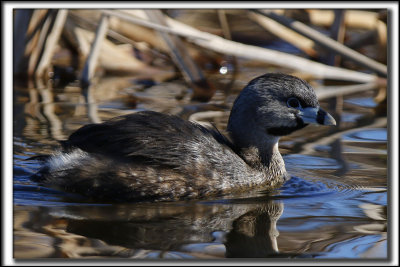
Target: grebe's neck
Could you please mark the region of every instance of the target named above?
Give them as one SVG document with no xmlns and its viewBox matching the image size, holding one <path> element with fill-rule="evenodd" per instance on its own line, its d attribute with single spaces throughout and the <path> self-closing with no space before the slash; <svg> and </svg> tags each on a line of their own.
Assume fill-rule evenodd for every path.
<svg viewBox="0 0 400 267">
<path fill-rule="evenodd" d="M 274 136 L 268 136 L 264 140 L 256 139 L 250 144 L 245 145 L 245 146 L 234 143 L 237 145 L 239 155 L 251 166 L 255 168 L 269 168 L 273 159 L 281 157 L 278 146 L 279 138 Z"/>
<path fill-rule="evenodd" d="M 279 138 L 271 136 L 273 137 L 263 140 L 264 141 L 251 146 L 238 148 L 238 154 L 247 164 L 254 172 L 254 177 L 249 182 L 254 185 L 266 185 L 271 188 L 275 188 L 281 185 L 290 178 L 286 170 L 284 161 L 280 153 L 278 148 L 278 144 Z"/>
</svg>

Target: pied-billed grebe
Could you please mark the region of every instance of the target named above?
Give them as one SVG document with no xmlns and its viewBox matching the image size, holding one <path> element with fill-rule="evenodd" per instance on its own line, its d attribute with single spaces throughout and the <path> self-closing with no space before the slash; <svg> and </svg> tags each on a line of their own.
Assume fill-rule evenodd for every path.
<svg viewBox="0 0 400 267">
<path fill-rule="evenodd" d="M 103 199 L 119 201 L 130 201 L 141 200 L 160 201 L 199 198 L 211 195 L 216 195 L 257 187 L 261 189 L 271 189 L 279 186 L 288 179 L 284 163 L 278 148 L 279 138 L 304 127 L 310 123 L 325 125 L 336 125 L 334 118 L 320 108 L 315 92 L 309 84 L 294 76 L 270 73 L 253 79 L 241 92 L 235 101 L 231 111 L 227 129 L 230 137 L 226 137 L 214 128 L 208 128 L 175 116 L 150 111 L 146 111 L 117 117 L 103 123 L 86 125 L 74 132 L 67 141 L 62 141 L 62 150 L 49 157 L 42 168 L 32 178 L 36 181 L 48 186 L 55 187 L 66 191 L 80 193 L 96 199 Z"/>
</svg>

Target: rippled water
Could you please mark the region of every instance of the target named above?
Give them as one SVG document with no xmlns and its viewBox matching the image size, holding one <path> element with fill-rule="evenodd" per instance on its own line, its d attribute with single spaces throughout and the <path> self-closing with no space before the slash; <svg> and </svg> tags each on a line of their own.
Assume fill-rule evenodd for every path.
<svg viewBox="0 0 400 267">
<path fill-rule="evenodd" d="M 293 177 L 283 187 L 271 193 L 254 191 L 241 195 L 230 195 L 222 198 L 168 203 L 93 203 L 80 196 L 43 187 L 29 180 L 29 176 L 39 169 L 38 162 L 26 160 L 34 155 L 50 153 L 59 146 L 57 141 L 65 138 L 76 129 L 87 123 L 141 110 L 152 110 L 173 113 L 185 118 L 197 118 L 214 123 L 222 132 L 226 125 L 231 105 L 240 88 L 250 79 L 246 77 L 239 77 L 230 91 L 218 91 L 210 103 L 191 103 L 189 93 L 178 98 L 177 94 L 186 92 L 184 84 L 176 81 L 161 84 L 137 78 L 108 78 L 98 84 L 106 85 L 95 89 L 92 103 L 85 100 L 85 96 L 76 86 L 53 89 L 47 87 L 43 89 L 19 87 L 14 88 L 14 137 L 13 141 L 14 207 L 14 257 L 19 259 L 26 258 L 97 258 L 208 259 L 238 257 L 303 258 L 366 258 L 383 259 L 387 257 L 387 142 L 386 117 L 375 115 L 377 105 L 374 101 L 375 92 L 344 96 L 342 108 L 330 109 L 330 100 L 321 101 L 321 105 L 330 112 L 337 114 L 339 126 L 335 128 L 311 126 L 281 139 L 280 146 L 287 169 Z M 223 75 L 215 78 L 223 81 Z M 106 86 L 119 83 L 115 87 Z"/>
</svg>

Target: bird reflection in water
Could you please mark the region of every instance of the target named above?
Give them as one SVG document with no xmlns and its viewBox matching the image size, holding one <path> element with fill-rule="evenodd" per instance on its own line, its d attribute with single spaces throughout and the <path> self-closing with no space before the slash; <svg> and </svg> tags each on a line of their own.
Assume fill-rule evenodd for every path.
<svg viewBox="0 0 400 267">
<path fill-rule="evenodd" d="M 43 207 L 32 213 L 30 217 L 31 222 L 25 226 L 39 232 L 50 234 L 55 238 L 53 243 L 54 249 L 51 257 L 92 258 L 110 256 L 117 258 L 188 258 L 275 257 L 278 253 L 277 235 L 277 222 L 283 211 L 283 203 L 278 201 L 265 199 L 255 205 L 246 203 L 242 200 L 233 200 L 224 205 L 215 206 L 202 203 L 177 205 L 172 203 L 161 205 L 154 204 L 98 206 L 89 207 L 81 206 L 69 206 L 61 208 Z M 212 235 L 217 232 L 223 233 L 223 238 L 217 240 Z M 44 213 L 51 218 L 43 218 Z"/>
</svg>

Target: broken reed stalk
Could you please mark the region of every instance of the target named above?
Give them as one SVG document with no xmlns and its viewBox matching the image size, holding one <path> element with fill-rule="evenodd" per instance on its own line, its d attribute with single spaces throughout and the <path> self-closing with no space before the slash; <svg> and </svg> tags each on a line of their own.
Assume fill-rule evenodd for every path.
<svg viewBox="0 0 400 267">
<path fill-rule="evenodd" d="M 14 45 L 14 62 L 13 71 L 15 76 L 20 74 L 28 76 L 30 78 L 34 77 L 37 80 L 43 77 L 46 69 L 50 66 L 52 57 L 66 20 L 68 12 L 67 10 L 45 10 L 41 9 L 35 10 L 16 10 L 15 18 L 14 37 L 13 35 Z"/>
<path fill-rule="evenodd" d="M 129 12 L 124 10 L 122 11 L 113 11 L 113 14 L 120 16 L 122 19 L 129 18 L 129 21 L 133 23 L 138 22 L 144 26 L 159 30 L 165 30 L 170 33 L 179 33 L 180 36 L 184 36 L 191 42 L 199 46 L 224 54 L 255 60 L 261 61 L 311 74 L 317 78 L 351 81 L 364 83 L 373 82 L 377 82 L 378 78 L 376 75 L 369 74 L 331 66 L 316 62 L 300 57 L 277 51 L 260 47 L 240 43 L 225 39 L 216 35 L 201 31 L 168 17 L 166 17 L 169 28 L 147 21 L 146 15 L 140 10 L 129 10 Z M 102 11 L 108 14 L 112 14 L 108 11 Z M 124 13 L 122 17 L 120 13 Z"/>
<path fill-rule="evenodd" d="M 100 49 L 103 41 L 106 35 L 108 28 L 108 22 L 109 20 L 108 15 L 103 14 L 100 19 L 100 21 L 94 38 L 88 55 L 82 72 L 81 79 L 81 86 L 86 89 L 90 84 L 90 82 L 93 76 L 96 65 L 97 66 Z"/>
<path fill-rule="evenodd" d="M 302 23 L 277 14 L 272 11 L 262 10 L 253 10 L 251 11 L 266 16 L 295 31 L 313 40 L 322 46 L 343 56 L 357 63 L 386 77 L 387 75 L 387 67 L 383 64 L 369 58 L 349 48 L 322 34 L 308 26 Z"/>
<path fill-rule="evenodd" d="M 192 100 L 208 101 L 213 96 L 216 89 L 208 83 L 201 69 L 197 65 L 191 57 L 186 48 L 184 44 L 181 40 L 179 36 L 173 35 L 167 32 L 159 31 L 160 35 L 165 42 L 169 49 L 169 53 L 176 65 L 180 70 L 187 83 L 193 87 L 193 91 Z M 145 10 L 146 16 L 147 14 L 149 20 L 156 23 L 160 25 L 167 26 L 166 24 L 165 15 L 159 10 Z"/>
<path fill-rule="evenodd" d="M 281 39 L 293 45 L 311 57 L 316 57 L 318 54 L 316 50 L 314 49 L 315 43 L 311 40 L 294 31 L 271 19 L 265 16 L 248 11 L 249 18 L 257 23 L 266 30 Z"/>
<path fill-rule="evenodd" d="M 228 21 L 226 15 L 225 10 L 219 9 L 218 8 L 217 13 L 218 17 L 223 34 L 224 37 L 229 40 L 232 40 L 231 33 Z"/>
<path fill-rule="evenodd" d="M 126 13 L 129 11 L 125 10 L 101 10 L 101 12 L 109 15 L 114 16 L 132 23 L 160 31 L 173 34 L 191 39 L 194 38 L 203 38 L 192 34 L 183 32 L 178 29 L 171 28 L 170 26 L 165 26 L 149 21 L 147 17 L 142 11 L 143 10 L 129 10 L 132 12 Z M 137 11 L 140 12 L 139 16 L 134 16 L 130 13 L 134 12 L 136 13 Z"/>
<path fill-rule="evenodd" d="M 14 55 L 13 68 L 14 75 L 22 75 L 31 77 L 37 64 L 37 60 L 41 46 L 39 40 L 45 38 L 39 38 L 43 31 L 43 27 L 48 19 L 50 12 L 42 9 L 32 10 L 19 9 L 15 11 L 14 23 L 13 42 L 14 40 L 13 51 Z"/>
<path fill-rule="evenodd" d="M 345 28 L 344 19 L 345 11 L 340 9 L 336 9 L 338 10 L 334 10 L 334 12 L 335 16 L 332 24 L 330 28 L 330 37 L 334 40 L 341 44 L 345 43 L 344 42 L 345 36 Z M 328 64 L 335 66 L 339 66 L 341 61 L 341 56 L 337 54 L 329 54 L 328 57 L 328 61 L 327 59 Z"/>
<path fill-rule="evenodd" d="M 316 94 L 319 100 L 321 100 L 341 95 L 346 95 L 351 94 L 368 91 L 369 90 L 377 89 L 379 86 L 379 84 L 374 82 L 370 82 L 370 83 L 351 85 L 329 86 L 323 86 L 316 88 Z"/>
<path fill-rule="evenodd" d="M 52 24 L 52 22 L 54 19 L 54 11 L 49 10 L 45 11 L 41 10 L 36 10 L 31 18 L 30 28 L 36 28 L 36 29 L 33 33 L 31 46 L 27 44 L 25 50 L 27 53 L 26 49 L 31 50 L 31 51 L 28 57 L 27 73 L 28 77 L 34 77 L 36 68 L 40 59 L 40 56 L 43 52 L 44 46 Z M 36 26 L 31 26 L 33 24 L 42 24 L 39 30 Z M 45 12 L 44 14 L 41 12 Z"/>
<path fill-rule="evenodd" d="M 43 52 L 41 55 L 39 62 L 35 71 L 35 75 L 36 79 L 43 77 L 44 72 L 49 66 L 56 47 L 58 41 L 65 23 L 67 17 L 68 11 L 64 9 L 57 11 L 55 15 L 54 22 L 49 33 L 45 36 L 47 37 L 43 48 Z"/>
</svg>

